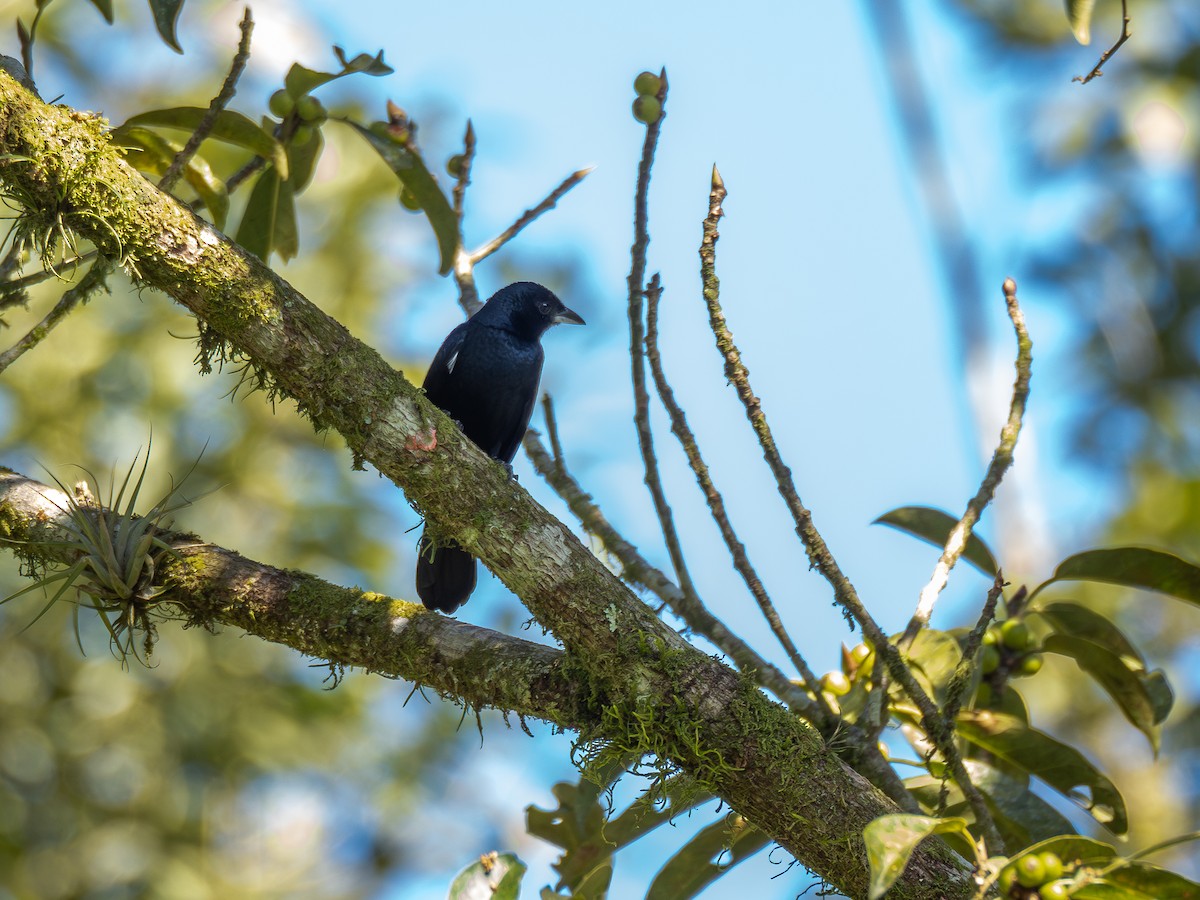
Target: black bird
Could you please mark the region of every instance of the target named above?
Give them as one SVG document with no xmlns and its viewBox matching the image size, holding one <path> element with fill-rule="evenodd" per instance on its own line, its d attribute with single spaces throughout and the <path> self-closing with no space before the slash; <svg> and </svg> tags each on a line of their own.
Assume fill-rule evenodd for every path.
<svg viewBox="0 0 1200 900">
<path fill-rule="evenodd" d="M 486 453 L 509 467 L 529 423 L 536 398 L 544 356 L 539 338 L 553 325 L 560 323 L 584 324 L 583 318 L 568 308 L 549 289 L 532 282 L 517 282 L 497 291 L 475 315 L 451 331 L 433 359 L 423 385 L 427 398 L 458 423 L 462 431 Z M 451 542 L 437 546 L 423 533 L 419 543 L 415 588 L 426 607 L 450 614 L 467 601 L 476 584 L 475 558 Z"/>
</svg>

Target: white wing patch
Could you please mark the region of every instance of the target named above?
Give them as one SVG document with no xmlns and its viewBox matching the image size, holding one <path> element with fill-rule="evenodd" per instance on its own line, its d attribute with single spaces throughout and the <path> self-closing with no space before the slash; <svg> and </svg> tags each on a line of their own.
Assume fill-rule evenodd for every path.
<svg viewBox="0 0 1200 900">
<path fill-rule="evenodd" d="M 448 373 L 452 373 L 457 360 L 459 354 L 456 350 L 450 357 L 447 363 L 446 367 Z"/>
</svg>

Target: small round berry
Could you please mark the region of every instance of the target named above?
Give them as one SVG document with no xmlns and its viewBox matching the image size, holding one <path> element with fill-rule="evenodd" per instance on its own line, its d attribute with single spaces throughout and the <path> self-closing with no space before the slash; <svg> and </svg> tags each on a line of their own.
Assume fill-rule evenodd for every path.
<svg viewBox="0 0 1200 900">
<path fill-rule="evenodd" d="M 876 659 L 874 648 L 865 642 L 857 644 L 850 652 L 851 659 L 856 665 L 855 672 L 856 678 L 868 678 L 873 671 Z"/>
<path fill-rule="evenodd" d="M 301 124 L 296 129 L 292 137 L 292 142 L 295 146 L 300 147 L 305 146 L 313 140 L 317 133 L 317 129 L 311 125 L 305 124 Z"/>
<path fill-rule="evenodd" d="M 281 89 L 274 92 L 271 96 L 269 102 L 269 109 L 272 115 L 278 118 L 283 119 L 290 115 L 295 108 L 295 102 L 289 93 L 285 89 Z"/>
<path fill-rule="evenodd" d="M 406 187 L 401 189 L 400 198 L 400 202 L 404 208 L 414 212 L 420 211 L 422 207 L 415 195 Z"/>
<path fill-rule="evenodd" d="M 996 645 L 999 641 L 999 630 L 997 626 L 989 626 L 982 636 L 982 641 L 983 645 L 987 646 Z"/>
<path fill-rule="evenodd" d="M 1015 651 L 1024 651 L 1031 646 L 1033 639 L 1027 625 L 1019 619 L 1008 619 L 1001 625 L 1001 640 L 1004 646 Z"/>
<path fill-rule="evenodd" d="M 1045 871 L 1044 882 L 1054 882 L 1063 877 L 1064 868 L 1063 863 L 1059 856 L 1051 851 L 1043 851 L 1039 856 Z"/>
<path fill-rule="evenodd" d="M 1015 864 L 1017 881 L 1023 886 L 1029 888 L 1036 888 L 1045 882 L 1045 868 L 1039 855 L 1035 854 L 1029 854 L 1020 858 Z"/>
<path fill-rule="evenodd" d="M 1018 666 L 1018 673 L 1022 676 L 1031 676 L 1037 673 L 1043 667 L 1043 656 L 1039 653 L 1032 653 L 1023 658 Z"/>
<path fill-rule="evenodd" d="M 641 96 L 654 96 L 658 94 L 662 86 L 661 78 L 657 75 L 649 71 L 643 71 L 634 79 L 634 88 L 636 93 Z"/>
<path fill-rule="evenodd" d="M 465 154 L 457 154 L 450 157 L 447 161 L 446 166 L 446 170 L 449 175 L 454 178 L 460 177 L 466 160 Z"/>
<path fill-rule="evenodd" d="M 662 106 L 659 100 L 651 95 L 640 95 L 634 100 L 632 108 L 634 117 L 639 121 L 647 125 L 655 124 L 661 116 Z"/>
<path fill-rule="evenodd" d="M 997 885 L 1001 895 L 1006 897 L 1010 896 L 1013 888 L 1016 884 L 1017 880 L 1017 874 L 1015 866 L 1009 865 L 1002 870 L 998 879 Z"/>
<path fill-rule="evenodd" d="M 310 95 L 305 95 L 297 100 L 295 104 L 296 113 L 302 121 L 312 124 L 324 121 L 327 117 L 327 113 L 321 102 L 316 98 Z"/>
<path fill-rule="evenodd" d="M 1000 654 L 995 646 L 985 646 L 982 650 L 980 657 L 980 664 L 982 673 L 986 675 L 992 673 L 999 667 L 1000 661 Z"/>
<path fill-rule="evenodd" d="M 1068 882 L 1060 881 L 1054 881 L 1050 883 L 1041 885 L 1038 889 L 1038 895 L 1041 900 L 1067 900 L 1070 896 L 1068 889 Z"/>
<path fill-rule="evenodd" d="M 828 672 L 821 678 L 820 683 L 821 689 L 836 696 L 843 696 L 849 693 L 851 686 L 847 676 L 843 673 L 837 670 Z"/>
</svg>

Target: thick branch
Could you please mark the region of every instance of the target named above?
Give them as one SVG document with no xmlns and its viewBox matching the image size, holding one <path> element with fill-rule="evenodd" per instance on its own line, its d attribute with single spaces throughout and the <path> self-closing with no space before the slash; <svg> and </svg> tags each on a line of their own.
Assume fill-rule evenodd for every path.
<svg viewBox="0 0 1200 900">
<path fill-rule="evenodd" d="M 729 668 L 695 649 L 662 622 L 561 523 L 552 517 L 388 364 L 256 259 L 141 177 L 109 146 L 100 121 L 42 103 L 8 76 L 0 73 L 0 151 L 33 161 L 0 167 L 0 178 L 21 189 L 38 211 L 65 207 L 72 226 L 99 246 L 111 248 L 114 233 L 137 268 L 140 284 L 164 291 L 195 314 L 209 331 L 257 369 L 279 396 L 291 397 L 318 427 L 338 429 L 357 458 L 371 463 L 403 489 L 410 500 L 498 575 L 560 640 L 604 701 L 602 728 L 585 735 L 623 752 L 653 753 L 680 766 L 849 896 L 865 895 L 867 879 L 861 832 L 869 820 L 896 808 L 830 752 L 815 732 Z M 965 862 L 932 840 L 921 846 L 891 896 L 898 898 L 966 898 L 972 890 Z"/>
</svg>

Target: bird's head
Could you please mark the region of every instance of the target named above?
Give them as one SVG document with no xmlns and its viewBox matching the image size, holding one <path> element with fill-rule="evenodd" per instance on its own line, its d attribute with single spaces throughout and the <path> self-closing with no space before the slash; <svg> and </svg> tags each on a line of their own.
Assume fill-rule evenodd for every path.
<svg viewBox="0 0 1200 900">
<path fill-rule="evenodd" d="M 553 292 L 538 284 L 530 282 L 517 282 L 502 289 L 492 296 L 474 318 L 480 323 L 510 331 L 526 339 L 536 340 L 553 325 L 561 323 L 585 324 L 583 318 L 565 306 Z"/>
</svg>

